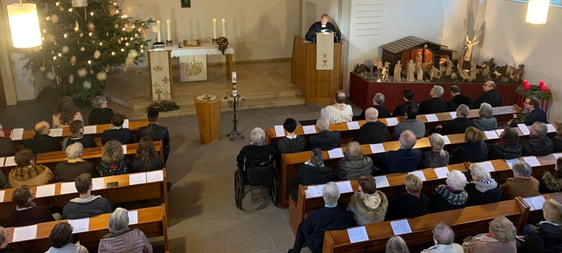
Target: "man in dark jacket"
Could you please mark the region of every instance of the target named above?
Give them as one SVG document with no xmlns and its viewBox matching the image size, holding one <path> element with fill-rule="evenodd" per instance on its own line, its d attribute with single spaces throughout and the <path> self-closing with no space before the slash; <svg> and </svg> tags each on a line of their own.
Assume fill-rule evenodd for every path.
<svg viewBox="0 0 562 253">
<path fill-rule="evenodd" d="M 483 89 L 484 93 L 477 98 L 472 104 L 471 108 L 476 109 L 480 108 L 480 104 L 484 102 L 490 103 L 489 104 L 493 107 L 497 107 L 502 105 L 502 99 L 501 95 L 497 92 L 495 82 L 490 80 L 491 81 L 486 81 L 483 85 Z"/>
<path fill-rule="evenodd" d="M 384 142 L 388 140 L 389 134 L 387 127 L 382 122 L 378 121 L 378 110 L 374 108 L 367 108 L 365 115 L 367 121 L 358 131 L 357 135 L 353 139 L 361 144 L 371 144 L 380 143 Z"/>
<path fill-rule="evenodd" d="M 528 96 L 530 97 L 525 98 L 524 105 L 524 110 L 513 119 L 507 123 L 512 127 L 514 127 L 521 123 L 529 126 L 538 121 L 539 122 L 547 123 L 546 113 L 540 107 L 540 102 L 537 98 L 533 96 Z"/>
<path fill-rule="evenodd" d="M 551 139 L 547 135 L 547 128 L 545 124 L 541 122 L 536 122 L 531 125 L 529 130 L 530 134 L 528 140 L 522 144 L 522 156 L 545 156 L 551 154 L 553 150 L 553 145 Z"/>
<path fill-rule="evenodd" d="M 127 128 L 123 128 L 123 124 L 125 119 L 124 115 L 119 113 L 114 113 L 111 118 L 112 126 L 108 129 L 103 132 L 101 136 L 101 140 L 103 145 L 107 142 L 111 140 L 116 140 L 123 144 L 129 144 L 134 142 L 134 137 L 131 131 Z"/>
<path fill-rule="evenodd" d="M 338 200 L 341 195 L 337 186 L 334 182 L 329 182 L 324 186 L 322 195 L 325 203 L 324 207 L 309 213 L 308 214 L 307 218 L 300 223 L 295 236 L 295 240 L 293 248 L 288 251 L 290 253 L 298 253 L 305 244 L 313 253 L 320 253 L 322 250 L 324 231 L 345 229 L 354 225 L 352 213 L 349 212 L 337 207 Z"/>
<path fill-rule="evenodd" d="M 296 201 L 298 200 L 298 185 L 309 185 L 324 184 L 328 182 L 333 180 L 333 176 L 334 174 L 332 168 L 324 165 L 324 160 L 322 150 L 318 148 L 311 150 L 311 159 L 303 164 L 300 165 L 298 169 L 298 174 L 295 180 L 293 189 L 291 193 L 291 198 Z"/>
<path fill-rule="evenodd" d="M 63 218 L 68 219 L 77 219 L 90 217 L 101 214 L 105 213 L 109 213 L 113 211 L 110 202 L 106 199 L 98 195 L 91 195 L 92 185 L 92 179 L 91 175 L 87 173 L 83 173 L 75 179 L 75 187 L 79 193 L 79 197 L 72 199 L 64 206 L 63 211 Z"/>
<path fill-rule="evenodd" d="M 377 109 L 378 113 L 378 118 L 386 118 L 390 117 L 390 113 L 389 112 L 383 105 L 384 101 L 385 101 L 385 97 L 383 93 L 376 93 L 373 98 L 372 101 L 373 105 L 368 108 L 372 108 Z M 360 115 L 357 120 L 366 120 L 366 116 L 365 115 L 367 108 Z"/>
<path fill-rule="evenodd" d="M 327 118 L 321 118 L 317 120 L 317 127 L 319 131 L 318 134 L 310 136 L 309 139 L 310 149 L 319 148 L 326 151 L 335 148 L 340 147 L 341 134 L 337 131 L 330 131 L 329 128 L 330 123 Z"/>
<path fill-rule="evenodd" d="M 382 170 L 382 174 L 388 174 L 400 172 L 409 172 L 415 170 L 419 166 L 422 156 L 421 150 L 412 148 L 415 146 L 417 140 L 415 134 L 409 130 L 404 130 L 400 135 L 399 142 L 400 146 L 399 150 L 392 151 L 388 151 L 380 155 L 375 158 L 375 165 Z"/>
<path fill-rule="evenodd" d="M 407 89 L 403 91 L 403 98 L 405 102 L 402 104 L 397 106 L 394 110 L 392 114 L 393 117 L 396 117 L 405 116 L 407 111 L 408 107 L 412 106 L 419 110 L 417 104 L 412 101 L 414 96 L 413 90 Z"/>
<path fill-rule="evenodd" d="M 433 132 L 440 133 L 442 135 L 446 135 L 460 133 L 464 133 L 467 127 L 473 126 L 473 121 L 472 121 L 466 117 L 470 114 L 470 110 L 468 106 L 464 104 L 460 104 L 456 110 L 456 118 L 451 121 L 447 122 L 444 126 L 438 125 Z"/>
<path fill-rule="evenodd" d="M 155 109 L 150 109 L 147 114 L 147 118 L 149 123 L 148 126 L 142 127 L 138 129 L 137 134 L 137 138 L 139 141 L 142 137 L 147 136 L 151 138 L 152 140 L 157 141 L 162 140 L 163 144 L 164 158 L 165 163 L 170 153 L 171 146 L 170 148 L 170 140 L 169 133 L 167 127 L 159 126 L 159 112 Z"/>
<path fill-rule="evenodd" d="M 33 138 L 23 142 L 24 147 L 32 150 L 34 154 L 56 151 L 61 151 L 62 149 L 61 143 L 58 139 L 48 135 L 50 131 L 50 124 L 46 121 L 41 121 L 36 123 L 34 128 L 35 134 Z"/>
<path fill-rule="evenodd" d="M 461 92 L 460 87 L 457 85 L 453 85 L 449 88 L 452 98 L 448 103 L 448 111 L 455 111 L 458 106 L 462 104 L 464 104 L 470 107 L 472 103 L 472 99 L 468 96 L 462 95 Z"/>
<path fill-rule="evenodd" d="M 329 17 L 326 13 L 321 16 L 321 21 L 313 23 L 307 32 L 305 38 L 307 41 L 311 41 L 316 42 L 316 33 L 325 31 L 328 32 L 333 32 L 334 34 L 334 42 L 339 42 L 341 35 L 339 31 L 333 24 L 329 22 Z"/>
<path fill-rule="evenodd" d="M 433 113 L 446 112 L 447 110 L 447 102 L 446 102 L 441 98 L 444 92 L 444 91 L 443 87 L 438 85 L 434 85 L 430 92 L 431 99 L 421 102 L 419 106 L 419 110 L 420 114 L 429 114 Z"/>
</svg>

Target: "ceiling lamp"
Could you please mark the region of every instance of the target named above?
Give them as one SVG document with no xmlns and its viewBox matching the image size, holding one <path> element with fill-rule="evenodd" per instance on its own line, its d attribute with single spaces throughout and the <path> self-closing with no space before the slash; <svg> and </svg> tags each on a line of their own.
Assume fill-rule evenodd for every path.
<svg viewBox="0 0 562 253">
<path fill-rule="evenodd" d="M 72 7 L 76 8 L 77 7 L 84 7 L 88 6 L 87 0 L 72 0 Z"/>
<path fill-rule="evenodd" d="M 14 48 L 30 48 L 40 46 L 42 43 L 36 4 L 23 4 L 20 0 L 20 4 L 12 4 L 7 6 L 12 40 Z"/>
<path fill-rule="evenodd" d="M 528 7 L 526 17 L 526 23 L 535 24 L 546 24 L 550 2 L 550 0 L 529 0 L 528 3 Z"/>
</svg>

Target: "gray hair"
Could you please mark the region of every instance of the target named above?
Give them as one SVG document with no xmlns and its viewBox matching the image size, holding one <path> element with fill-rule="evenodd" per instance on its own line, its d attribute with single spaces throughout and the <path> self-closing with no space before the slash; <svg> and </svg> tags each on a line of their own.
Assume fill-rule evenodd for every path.
<svg viewBox="0 0 562 253">
<path fill-rule="evenodd" d="M 547 132 L 547 129 L 546 124 L 542 123 L 544 122 L 536 121 L 530 126 L 534 129 L 538 136 L 546 136 Z"/>
<path fill-rule="evenodd" d="M 507 242 L 514 241 L 516 236 L 516 231 L 517 231 L 513 223 L 503 215 L 500 215 L 490 222 L 489 227 L 489 231 L 493 236 L 495 239 L 501 242 Z"/>
<path fill-rule="evenodd" d="M 458 106 L 456 111 L 458 116 L 466 118 L 469 114 L 470 113 L 470 109 L 467 105 L 463 104 L 462 104 Z"/>
<path fill-rule="evenodd" d="M 433 93 L 436 97 L 440 97 L 442 96 L 444 92 L 444 88 L 442 86 L 438 85 L 434 85 L 431 91 L 433 92 Z"/>
<path fill-rule="evenodd" d="M 460 190 L 464 189 L 467 183 L 467 179 L 465 175 L 461 172 L 457 170 L 452 170 L 454 171 L 449 172 L 446 180 L 446 184 L 456 190 Z"/>
<path fill-rule="evenodd" d="M 328 119 L 323 117 L 322 117 L 317 120 L 316 124 L 319 130 L 320 131 L 329 130 L 329 126 L 330 124 Z"/>
<path fill-rule="evenodd" d="M 383 93 L 382 93 L 379 92 L 375 94 L 373 98 L 373 101 L 380 105 L 382 105 L 385 101 L 385 97 Z"/>
<path fill-rule="evenodd" d="M 470 166 L 470 171 L 472 178 L 472 180 L 487 180 L 491 179 L 491 175 L 489 171 L 479 164 L 475 163 L 471 163 Z"/>
<path fill-rule="evenodd" d="M 434 133 L 429 136 L 429 138 L 430 142 L 433 148 L 433 150 L 438 151 L 440 151 L 440 155 L 442 156 L 446 155 L 443 149 L 445 142 L 442 136 L 443 135 L 441 135 L 437 133 Z"/>
<path fill-rule="evenodd" d="M 129 210 L 119 207 L 114 210 L 114 212 L 110 215 L 109 220 L 109 226 L 108 228 L 111 233 L 121 233 L 126 231 L 129 229 L 128 226 L 129 222 L 128 211 Z"/>
<path fill-rule="evenodd" d="M 255 145 L 259 146 L 264 145 L 265 135 L 264 129 L 257 127 L 250 132 L 250 141 L 251 141 L 253 145 Z"/>
<path fill-rule="evenodd" d="M 107 98 L 104 96 L 97 96 L 93 98 L 91 103 L 94 108 L 100 108 L 104 105 L 102 104 L 107 104 L 108 102 Z"/>
<path fill-rule="evenodd" d="M 378 115 L 379 113 L 377 109 L 372 107 L 369 107 L 365 112 L 365 119 L 369 122 L 374 122 L 378 120 Z"/>
<path fill-rule="evenodd" d="M 519 161 L 512 165 L 512 170 L 521 176 L 526 177 L 530 177 L 532 174 L 532 167 L 527 163 L 523 161 Z"/>
<path fill-rule="evenodd" d="M 491 84 L 494 89 L 496 89 L 496 85 L 494 81 L 490 80 L 489 80 L 484 83 L 488 83 Z"/>
<path fill-rule="evenodd" d="M 493 110 L 492 106 L 488 103 L 485 102 L 481 104 L 479 110 L 479 115 L 482 117 L 486 118 L 490 118 L 494 116 L 493 111 Z"/>
<path fill-rule="evenodd" d="M 319 148 L 313 148 L 311 152 L 311 163 L 316 166 L 319 167 L 323 166 L 323 163 L 324 159 L 322 150 Z"/>
<path fill-rule="evenodd" d="M 409 249 L 406 243 L 402 237 L 398 236 L 393 236 L 387 241 L 386 246 L 386 253 L 410 253 Z"/>
<path fill-rule="evenodd" d="M 443 222 L 440 222 L 434 227 L 433 232 L 433 237 L 437 244 L 449 245 L 455 242 L 454 241 L 455 236 L 454 232 L 448 225 Z"/>
<path fill-rule="evenodd" d="M 415 134 L 410 130 L 404 130 L 400 135 L 399 140 L 400 148 L 405 149 L 410 149 L 414 147 L 416 143 L 417 140 Z"/>
<path fill-rule="evenodd" d="M 334 182 L 329 182 L 324 186 L 322 195 L 325 203 L 326 205 L 333 206 L 337 205 L 340 196 L 340 192 L 337 186 Z"/>
<path fill-rule="evenodd" d="M 74 159 L 82 157 L 83 147 L 82 143 L 79 142 L 75 142 L 75 143 L 68 145 L 65 150 L 65 154 L 68 159 Z"/>
</svg>

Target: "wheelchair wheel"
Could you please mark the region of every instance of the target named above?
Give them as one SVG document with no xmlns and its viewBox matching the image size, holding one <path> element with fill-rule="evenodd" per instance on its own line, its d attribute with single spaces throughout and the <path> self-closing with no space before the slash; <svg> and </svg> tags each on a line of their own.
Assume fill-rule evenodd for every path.
<svg viewBox="0 0 562 253">
<path fill-rule="evenodd" d="M 275 169 L 273 169 L 271 175 L 271 181 L 269 186 L 269 190 L 271 198 L 273 205 L 277 205 L 278 197 L 278 181 L 277 174 Z"/>
<path fill-rule="evenodd" d="M 235 195 L 235 201 L 236 207 L 242 210 L 242 201 L 244 197 L 244 181 L 242 172 L 240 170 L 236 170 L 235 173 L 234 179 Z"/>
</svg>

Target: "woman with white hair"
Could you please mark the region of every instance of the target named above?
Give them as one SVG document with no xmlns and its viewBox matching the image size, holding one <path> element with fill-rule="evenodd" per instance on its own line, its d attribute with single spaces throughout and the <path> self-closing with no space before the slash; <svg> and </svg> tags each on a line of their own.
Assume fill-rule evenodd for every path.
<svg viewBox="0 0 562 253">
<path fill-rule="evenodd" d="M 273 150 L 271 146 L 265 143 L 265 131 L 261 128 L 257 127 L 250 131 L 250 141 L 249 145 L 244 146 L 240 151 L 237 157 L 237 163 L 239 168 L 241 169 L 244 163 L 245 158 L 252 160 L 265 160 L 269 158 L 269 157 L 273 157 Z"/>
<path fill-rule="evenodd" d="M 432 147 L 432 151 L 427 151 L 423 153 L 422 164 L 423 168 L 431 168 L 447 166 L 449 163 L 449 153 L 443 149 L 445 144 L 443 137 L 439 133 L 434 133 L 429 136 L 429 140 Z"/>
<path fill-rule="evenodd" d="M 129 229 L 128 225 L 129 223 L 128 211 L 123 208 L 116 208 L 109 218 L 109 228 L 110 233 L 106 235 L 100 240 L 98 248 L 98 253 L 152 253 L 153 251 L 152 246 L 142 231 L 138 229 Z"/>
<path fill-rule="evenodd" d="M 465 188 L 468 194 L 468 198 L 467 203 L 468 206 L 486 204 L 501 201 L 501 186 L 491 177 L 490 172 L 480 165 L 475 163 L 469 165 L 472 180 Z"/>
<path fill-rule="evenodd" d="M 484 131 L 493 130 L 497 128 L 497 120 L 495 116 L 494 118 L 493 110 L 492 106 L 488 103 L 483 103 L 480 105 L 479 112 L 479 118 L 473 120 L 474 126 L 480 130 Z"/>
<path fill-rule="evenodd" d="M 464 189 L 467 183 L 466 176 L 461 172 L 457 170 L 452 170 L 454 171 L 449 172 L 446 181 L 446 185 L 438 185 L 433 193 L 431 197 L 431 207 L 434 213 L 435 212 L 443 211 L 466 207 L 468 197 L 468 193 Z"/>
</svg>

